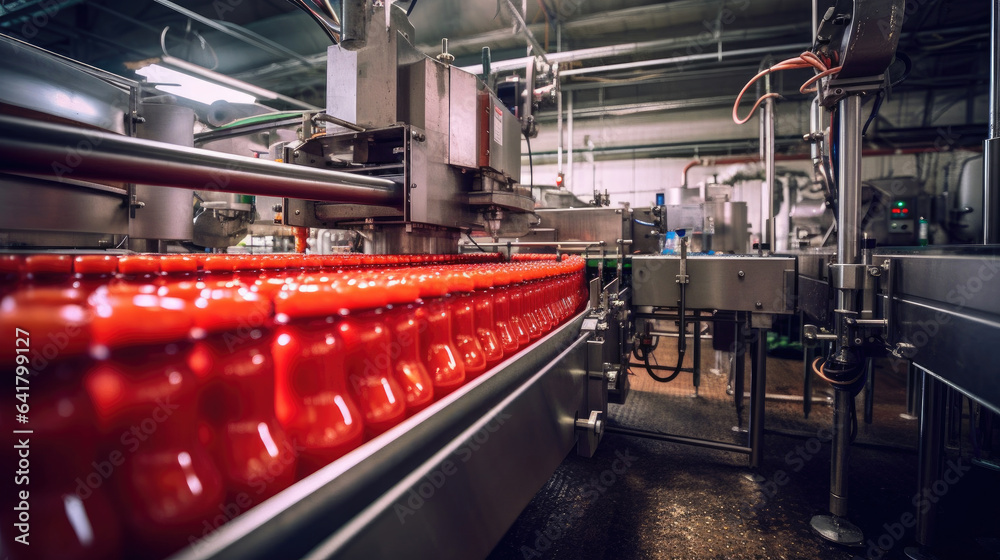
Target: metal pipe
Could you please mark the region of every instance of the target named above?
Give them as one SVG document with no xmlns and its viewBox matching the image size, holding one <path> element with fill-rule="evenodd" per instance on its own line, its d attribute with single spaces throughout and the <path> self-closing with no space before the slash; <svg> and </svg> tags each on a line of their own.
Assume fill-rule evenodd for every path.
<svg viewBox="0 0 1000 560">
<path fill-rule="evenodd" d="M 525 36 L 532 48 L 533 53 L 537 56 L 539 56 L 547 63 L 549 62 L 544 49 L 540 45 L 519 11 L 510 0 L 505 0 L 505 1 L 517 23 L 518 26 Z"/>
<path fill-rule="evenodd" d="M 1000 61 L 1000 1 L 996 0 L 991 2 L 992 13 L 990 67 L 989 137 L 984 144 L 984 206 L 983 221 L 984 243 L 989 244 L 1000 243 L 1000 71 L 998 67 Z"/>
<path fill-rule="evenodd" d="M 737 319 L 735 337 L 736 349 L 734 363 L 734 380 L 735 406 L 737 417 L 737 429 L 742 430 L 743 426 L 744 395 L 745 373 L 746 347 L 747 342 L 745 335 L 745 314 L 740 314 L 741 319 Z"/>
<path fill-rule="evenodd" d="M 362 48 L 366 45 L 369 19 L 371 15 L 367 6 L 370 3 L 366 0 L 342 0 L 341 6 L 342 10 L 341 19 L 341 47 L 350 50 L 357 50 Z M 386 4 L 385 10 L 390 10 L 391 4 Z"/>
<path fill-rule="evenodd" d="M 663 51 L 690 44 L 699 40 L 699 36 L 677 37 L 580 49 L 547 54 L 547 61 L 551 64 L 577 62 L 630 55 L 636 55 Z M 724 42 L 750 41 L 789 35 L 804 28 L 803 24 L 789 24 L 751 30 L 740 30 L 724 31 L 720 36 Z M 523 67 L 529 57 L 518 57 L 518 58 L 499 61 L 494 65 L 494 72 L 511 71 Z M 453 42 L 453 50 L 493 42 L 483 36 Z M 477 74 L 482 69 L 473 65 L 461 69 Z M 713 53 L 711 58 L 718 59 L 718 53 Z M 779 46 L 773 48 L 779 50 L 788 50 Z"/>
<path fill-rule="evenodd" d="M 153 0 L 156 2 L 178 13 L 243 42 L 282 58 L 288 57 L 297 60 L 303 64 L 311 66 L 311 62 L 300 54 L 290 50 L 282 45 L 241 27 L 223 23 L 204 16 L 168 0 Z"/>
<path fill-rule="evenodd" d="M 573 145 L 574 141 L 573 137 L 574 129 L 573 100 L 574 96 L 574 92 L 568 92 L 567 107 L 567 169 L 564 184 L 570 192 L 573 192 L 574 163 L 573 158 Z"/>
<path fill-rule="evenodd" d="M 570 241 L 558 242 L 554 241 L 552 242 L 483 242 L 476 243 L 480 246 L 485 247 L 550 247 L 554 246 L 561 247 L 584 247 L 605 246 L 605 241 Z"/>
<path fill-rule="evenodd" d="M 762 455 L 766 377 L 766 332 L 762 329 L 754 329 L 753 334 L 754 340 L 751 349 L 751 402 L 749 429 L 749 445 L 751 449 L 750 468 L 759 468 Z"/>
<path fill-rule="evenodd" d="M 318 113 L 311 118 L 316 121 L 328 122 L 357 132 L 363 132 L 367 129 L 361 126 L 325 113 Z"/>
<path fill-rule="evenodd" d="M 834 515 L 842 518 L 847 516 L 848 496 L 848 486 L 847 467 L 849 459 L 850 440 L 850 407 L 854 398 L 850 391 L 836 389 L 833 415 L 834 437 L 831 452 L 830 487 L 830 512 Z"/>
<path fill-rule="evenodd" d="M 761 156 L 764 162 L 765 178 L 762 192 L 761 223 L 761 243 L 768 243 L 768 249 L 772 251 L 776 250 L 774 220 L 775 213 L 774 208 L 775 170 L 775 106 L 773 98 L 768 98 L 762 107 L 761 122 Z M 770 81 L 766 80 L 768 92 L 770 94 Z"/>
<path fill-rule="evenodd" d="M 392 206 L 401 204 L 402 188 L 397 183 L 384 179 L 249 158 L 128 137 L 105 132 L 9 116 L 0 116 L 0 160 L 8 171 L 93 181 L 114 181 L 168 187 L 316 200 Z"/>
<path fill-rule="evenodd" d="M 851 95 L 840 101 L 839 153 L 838 176 L 839 180 L 838 217 L 838 237 L 837 252 L 840 264 L 857 264 L 859 244 L 858 239 L 859 199 L 861 187 L 861 97 L 857 95 Z M 844 307 L 844 302 L 840 302 L 840 309 L 854 309 L 851 307 Z M 842 290 L 840 297 L 845 297 Z"/>
<path fill-rule="evenodd" d="M 669 434 L 665 434 L 644 430 L 614 426 L 605 426 L 605 433 L 614 433 L 631 436 L 670 442 L 724 451 L 748 454 L 751 454 L 751 449 L 745 446 L 736 445 L 722 442 Z"/>
<path fill-rule="evenodd" d="M 935 379 L 925 370 L 919 369 L 922 385 L 922 393 L 919 431 L 920 435 L 918 455 L 918 493 L 922 496 L 932 495 L 932 486 L 941 478 L 941 455 L 943 440 L 944 396 L 943 385 Z M 933 542 L 937 506 L 930 500 L 926 500 L 927 506 L 918 509 L 915 535 L 917 543 L 922 546 L 930 546 Z"/>
<path fill-rule="evenodd" d="M 651 66 L 710 60 L 716 60 L 720 57 L 718 53 L 705 53 L 701 54 L 688 55 L 607 65 L 572 69 L 562 72 L 563 76 L 570 76 L 629 69 Z M 734 57 L 767 54 L 789 51 L 799 51 L 807 49 L 812 45 L 806 43 L 800 43 L 777 47 L 761 47 L 735 50 L 722 53 L 725 57 Z"/>
</svg>

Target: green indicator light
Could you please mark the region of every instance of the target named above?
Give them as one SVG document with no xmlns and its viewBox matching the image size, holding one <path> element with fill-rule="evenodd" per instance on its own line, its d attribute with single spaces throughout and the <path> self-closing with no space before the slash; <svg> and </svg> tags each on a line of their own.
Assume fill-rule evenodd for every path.
<svg viewBox="0 0 1000 560">
<path fill-rule="evenodd" d="M 905 202 L 903 201 L 898 201 L 897 204 L 898 207 L 903 207 L 905 206 Z"/>
</svg>

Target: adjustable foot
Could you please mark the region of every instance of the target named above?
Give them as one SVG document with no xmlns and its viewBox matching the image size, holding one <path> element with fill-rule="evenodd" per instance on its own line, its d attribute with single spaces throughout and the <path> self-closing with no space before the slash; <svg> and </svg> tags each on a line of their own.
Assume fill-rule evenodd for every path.
<svg viewBox="0 0 1000 560">
<path fill-rule="evenodd" d="M 830 515 L 817 515 L 812 518 L 810 522 L 811 528 L 821 537 L 834 543 L 846 546 L 860 546 L 863 542 L 863 531 L 846 519 L 838 516 Z"/>
</svg>

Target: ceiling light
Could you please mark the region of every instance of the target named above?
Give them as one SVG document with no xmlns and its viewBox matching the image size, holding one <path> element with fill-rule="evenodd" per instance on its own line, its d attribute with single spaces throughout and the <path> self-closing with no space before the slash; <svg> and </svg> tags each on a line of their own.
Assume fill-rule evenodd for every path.
<svg viewBox="0 0 1000 560">
<path fill-rule="evenodd" d="M 255 103 L 256 99 L 253 95 L 221 85 L 154 63 L 136 70 L 137 74 L 144 76 L 149 82 L 159 84 L 155 87 L 162 91 L 206 104 L 211 104 L 216 101 L 222 100 L 234 103 Z"/>
</svg>

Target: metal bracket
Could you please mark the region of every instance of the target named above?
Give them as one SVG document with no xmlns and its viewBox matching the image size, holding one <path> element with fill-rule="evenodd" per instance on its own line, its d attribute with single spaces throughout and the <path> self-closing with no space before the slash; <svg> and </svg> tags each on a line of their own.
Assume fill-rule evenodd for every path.
<svg viewBox="0 0 1000 560">
<path fill-rule="evenodd" d="M 603 435 L 604 429 L 604 415 L 601 411 L 591 410 L 588 419 L 577 419 L 575 425 L 578 433 L 577 442 L 577 450 L 578 454 L 589 458 L 593 456 Z"/>
</svg>

